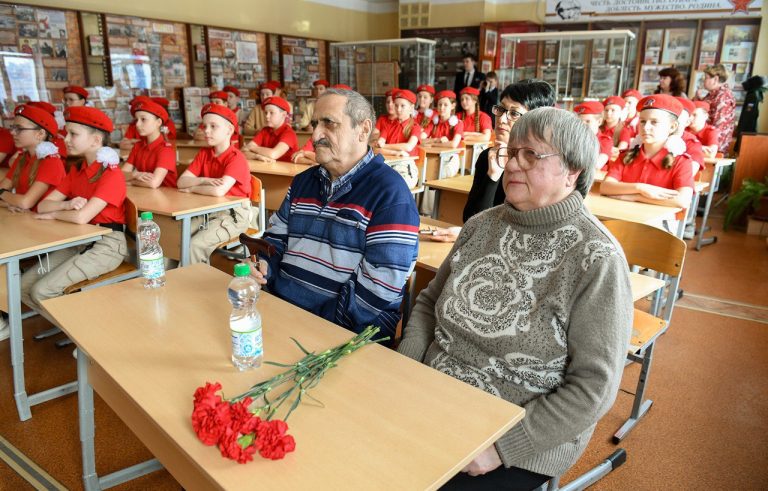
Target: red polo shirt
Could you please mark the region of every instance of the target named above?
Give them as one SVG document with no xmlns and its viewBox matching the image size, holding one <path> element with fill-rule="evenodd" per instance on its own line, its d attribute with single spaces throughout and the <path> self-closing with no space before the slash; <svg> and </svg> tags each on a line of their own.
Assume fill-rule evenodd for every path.
<svg viewBox="0 0 768 491">
<path fill-rule="evenodd" d="M 117 167 L 104 170 L 101 176 L 93 183 L 88 181 L 97 174 L 102 167 L 102 163 L 94 162 L 89 164 L 83 164 L 78 169 L 75 165 L 70 169 L 69 173 L 62 181 L 56 190 L 65 195 L 68 200 L 77 197 L 82 197 L 87 199 L 100 198 L 106 202 L 107 206 L 88 223 L 96 225 L 107 223 L 125 224 L 125 211 L 124 202 L 126 198 L 126 182 L 121 170 Z"/>
<path fill-rule="evenodd" d="M 133 120 L 129 125 L 124 135 L 124 138 L 129 139 L 140 139 L 141 137 L 136 129 L 136 124 Z M 166 123 L 166 127 L 168 128 L 168 132 L 166 135 L 167 139 L 172 140 L 176 140 L 177 135 L 177 131 L 173 120 L 169 119 Z"/>
<path fill-rule="evenodd" d="M 597 136 L 600 148 L 599 153 L 607 155 L 609 160 L 611 159 L 613 146 L 613 142 L 612 138 L 605 134 L 598 132 Z"/>
<path fill-rule="evenodd" d="M 315 152 L 315 150 L 312 137 L 310 137 L 301 149 L 302 151 L 307 152 Z"/>
<path fill-rule="evenodd" d="M 40 199 L 39 202 L 47 197 L 62 181 L 66 175 L 65 167 L 62 159 L 58 156 L 50 156 L 39 160 L 35 177 L 33 182 L 41 182 L 50 185 L 48 189 Z M 16 186 L 16 193 L 21 194 L 26 194 L 29 190 L 31 186 L 29 174 L 35 159 L 26 151 L 19 154 L 11 166 L 6 178 L 12 181 L 18 165 L 21 165 L 22 157 L 26 157 L 26 161 L 20 172 L 18 182 Z M 32 210 L 36 212 L 36 205 Z"/>
<path fill-rule="evenodd" d="M 382 115 L 378 117 L 375 125 L 376 129 L 380 132 L 381 136 L 384 136 L 388 129 L 390 125 L 396 122 L 396 119 L 392 118 L 388 115 Z"/>
<path fill-rule="evenodd" d="M 703 165 L 704 156 L 701 142 L 697 139 L 695 135 L 686 130 L 681 137 L 686 145 L 686 151 L 689 157 L 695 162 L 701 165 Z"/>
<path fill-rule="evenodd" d="M 627 151 L 621 153 L 615 161 L 609 162 L 607 177 L 612 177 L 622 182 L 633 183 L 645 183 L 674 190 L 684 187 L 693 188 L 692 163 L 691 159 L 684 154 L 676 157 L 671 168 L 662 168 L 662 161 L 669 152 L 664 148 L 650 159 L 646 158 L 642 145 L 635 159 L 629 165 L 622 162 Z"/>
<path fill-rule="evenodd" d="M 289 147 L 287 151 L 275 160 L 281 161 L 290 162 L 292 156 L 298 149 L 297 137 L 294 131 L 289 124 L 285 123 L 276 129 L 266 126 L 257 132 L 252 141 L 256 144 L 262 147 L 273 148 L 280 142 L 285 143 Z"/>
<path fill-rule="evenodd" d="M 402 122 L 396 119 L 391 123 L 389 125 L 386 132 L 382 134 L 387 144 L 391 144 L 408 143 L 411 137 L 415 136 L 420 140 L 423 129 L 415 122 L 414 118 L 410 118 Z M 419 156 L 419 145 L 417 144 L 408 154 L 412 156 Z M 411 127 L 410 132 L 406 138 L 405 130 L 408 126 Z"/>
<path fill-rule="evenodd" d="M 478 132 L 476 128 L 476 122 L 475 118 L 479 116 L 480 118 L 479 123 L 480 127 L 479 132 L 484 132 L 486 130 L 493 130 L 492 119 L 485 113 L 481 111 L 473 113 L 472 115 L 466 115 L 466 113 L 459 113 L 458 117 L 463 121 L 465 132 Z"/>
<path fill-rule="evenodd" d="M 8 168 L 10 164 L 11 159 L 17 150 L 14 143 L 13 138 L 9 130 L 0 126 L 0 152 L 7 154 L 0 164 L 0 167 L 4 168 Z"/>
<path fill-rule="evenodd" d="M 703 146 L 719 145 L 719 139 L 720 133 L 718 129 L 706 123 L 703 128 L 698 132 L 691 132 L 696 136 Z"/>
<path fill-rule="evenodd" d="M 462 135 L 463 139 L 464 131 L 464 125 L 462 121 L 458 120 L 454 126 L 450 126 L 450 119 L 445 121 L 440 121 L 436 124 L 433 123 L 429 138 L 440 138 L 444 136 L 450 140 L 452 140 L 456 134 Z"/>
<path fill-rule="evenodd" d="M 626 127 L 622 127 L 619 132 L 619 138 L 618 143 L 625 142 L 628 144 L 632 141 L 632 136 L 631 131 Z M 604 124 L 599 127 L 598 134 L 603 134 L 609 137 L 613 142 L 614 133 L 617 128 L 617 125 L 612 128 L 607 128 Z"/>
<path fill-rule="evenodd" d="M 249 197 L 251 190 L 250 172 L 247 160 L 241 151 L 233 146 L 231 146 L 219 156 L 215 156 L 214 149 L 210 147 L 202 148 L 188 168 L 187 170 L 197 177 L 220 178 L 226 175 L 235 179 L 235 183 L 227 193 L 228 196 L 243 197 Z"/>
<path fill-rule="evenodd" d="M 627 129 L 630 135 L 630 140 L 635 137 L 638 133 L 639 119 L 639 114 L 636 114 L 634 117 L 624 122 L 624 128 Z"/>
<path fill-rule="evenodd" d="M 153 173 L 156 168 L 160 167 L 169 170 L 160 186 L 172 187 L 176 187 L 177 174 L 176 161 L 176 153 L 171 143 L 167 142 L 163 137 L 159 137 L 149 145 L 144 137 L 135 143 L 126 161 L 134 166 L 137 171 L 142 172 Z"/>
</svg>

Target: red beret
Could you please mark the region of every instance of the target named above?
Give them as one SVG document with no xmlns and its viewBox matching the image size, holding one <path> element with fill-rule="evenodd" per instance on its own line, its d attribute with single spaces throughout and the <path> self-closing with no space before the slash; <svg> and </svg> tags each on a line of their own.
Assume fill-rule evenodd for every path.
<svg viewBox="0 0 768 491">
<path fill-rule="evenodd" d="M 574 113 L 581 115 L 593 115 L 602 114 L 604 110 L 604 106 L 601 102 L 597 101 L 585 101 L 574 107 Z"/>
<path fill-rule="evenodd" d="M 345 84 L 336 84 L 331 86 L 331 88 L 335 89 L 348 90 L 352 91 L 355 90 L 351 87 Z"/>
<path fill-rule="evenodd" d="M 443 90 L 438 92 L 435 95 L 435 100 L 438 101 L 442 98 L 448 98 L 455 101 L 456 99 L 456 93 L 450 90 Z"/>
<path fill-rule="evenodd" d="M 638 90 L 634 89 L 629 89 L 625 91 L 621 94 L 621 98 L 634 97 L 639 100 L 643 97 L 641 93 Z"/>
<path fill-rule="evenodd" d="M 683 109 L 682 105 L 672 96 L 664 94 L 653 94 L 655 95 L 648 96 L 642 99 L 638 103 L 638 108 L 640 111 L 648 109 L 657 109 L 666 111 L 676 116 L 679 116 Z"/>
<path fill-rule="evenodd" d="M 42 108 L 33 106 L 30 104 L 25 104 L 16 107 L 14 111 L 14 115 L 23 117 L 34 123 L 44 129 L 50 135 L 58 135 L 58 126 L 54 117 L 53 114 Z"/>
<path fill-rule="evenodd" d="M 26 105 L 39 108 L 44 110 L 52 115 L 54 115 L 56 111 L 56 107 L 54 105 L 44 101 L 34 101 L 32 102 L 28 102 Z"/>
<path fill-rule="evenodd" d="M 166 110 L 161 105 L 156 103 L 152 101 L 144 101 L 142 100 L 137 102 L 131 106 L 131 114 L 134 114 L 139 111 L 147 112 L 154 115 L 162 120 L 163 124 L 167 121 L 169 116 Z"/>
<path fill-rule="evenodd" d="M 395 99 L 399 98 L 407 100 L 413 104 L 415 104 L 417 99 L 415 94 L 409 90 L 398 89 L 393 92 L 393 96 Z"/>
<path fill-rule="evenodd" d="M 683 108 L 689 115 L 690 116 L 696 108 L 694 103 L 690 100 L 686 98 L 682 97 L 675 97 L 682 106 Z"/>
<path fill-rule="evenodd" d="M 709 113 L 710 109 L 710 104 L 706 102 L 702 101 L 694 101 L 694 105 L 696 109 L 701 109 L 708 113 Z"/>
<path fill-rule="evenodd" d="M 167 98 L 161 97 L 151 97 L 151 101 L 155 102 L 155 103 L 160 105 L 166 109 L 167 109 L 169 105 L 169 101 Z"/>
<path fill-rule="evenodd" d="M 226 120 L 234 126 L 234 131 L 236 135 L 239 131 L 237 117 L 234 112 L 225 106 L 211 103 L 207 103 L 209 104 L 204 105 L 201 111 L 201 117 L 202 117 L 208 114 L 214 114 L 219 116 Z"/>
<path fill-rule="evenodd" d="M 77 107 L 70 107 L 65 110 L 64 117 L 67 122 L 77 123 L 110 133 L 114 130 L 113 124 L 109 117 L 100 110 L 93 107 L 85 106 L 79 106 Z"/>
<path fill-rule="evenodd" d="M 259 85 L 259 91 L 265 90 L 269 90 L 273 92 L 275 91 L 275 89 L 274 85 L 270 82 L 265 82 Z"/>
<path fill-rule="evenodd" d="M 86 99 L 88 98 L 88 92 L 85 88 L 78 86 L 71 85 L 73 86 L 64 87 L 63 91 L 65 94 L 68 93 L 74 93 L 79 95 Z"/>
<path fill-rule="evenodd" d="M 395 88 L 396 89 L 391 89 L 385 92 L 385 97 L 392 97 L 397 90 L 400 90 Z"/>
<path fill-rule="evenodd" d="M 277 96 L 273 96 L 266 99 L 262 104 L 263 107 L 266 107 L 268 105 L 272 105 L 276 106 L 289 113 L 291 112 L 291 107 L 289 103 L 284 99 Z"/>
<path fill-rule="evenodd" d="M 325 87 L 329 87 L 330 86 L 330 82 L 326 80 L 322 79 L 320 79 L 313 82 L 313 86 L 317 86 L 322 85 Z"/>
<path fill-rule="evenodd" d="M 219 99 L 223 101 L 226 101 L 228 97 L 228 93 L 224 91 L 213 91 L 215 92 L 210 92 L 209 97 L 210 100 L 217 99 Z"/>
<path fill-rule="evenodd" d="M 478 89 L 473 87 L 465 87 L 460 91 L 460 95 L 469 94 L 467 95 L 479 96 L 480 93 Z"/>
<path fill-rule="evenodd" d="M 616 96 L 611 96 L 606 98 L 603 102 L 603 106 L 613 105 L 617 105 L 623 108 L 625 107 L 626 103 L 623 98 Z"/>
<path fill-rule="evenodd" d="M 222 89 L 222 91 L 236 95 L 238 97 L 240 97 L 240 90 L 235 87 L 231 85 L 225 85 Z"/>
<path fill-rule="evenodd" d="M 422 91 L 427 92 L 433 95 L 434 96 L 436 92 L 434 87 L 432 86 L 427 84 L 423 84 L 423 85 L 418 86 L 416 90 L 417 93 Z"/>
</svg>

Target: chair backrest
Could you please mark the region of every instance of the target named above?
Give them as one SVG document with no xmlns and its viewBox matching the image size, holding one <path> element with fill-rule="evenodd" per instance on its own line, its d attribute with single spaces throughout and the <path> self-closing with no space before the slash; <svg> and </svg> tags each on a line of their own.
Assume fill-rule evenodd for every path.
<svg viewBox="0 0 768 491">
<path fill-rule="evenodd" d="M 125 198 L 125 208 L 126 230 L 135 237 L 137 232 L 138 222 L 138 211 L 136 206 L 129 198 Z"/>
<path fill-rule="evenodd" d="M 251 188 L 250 199 L 253 204 L 261 203 L 261 192 L 263 187 L 262 182 L 257 176 L 251 175 Z"/>
<path fill-rule="evenodd" d="M 258 207 L 258 212 L 252 208 L 252 213 L 258 213 L 257 225 L 259 234 L 263 234 L 266 228 L 266 198 L 265 191 L 261 179 L 255 176 L 251 175 L 251 189 L 250 200 L 253 207 Z"/>
<path fill-rule="evenodd" d="M 644 224 L 619 220 L 608 220 L 603 222 L 604 226 L 610 231 L 622 246 L 629 265 L 647 268 L 674 277 L 679 277 L 682 271 L 686 250 L 686 243 L 672 234 L 660 229 Z"/>
</svg>

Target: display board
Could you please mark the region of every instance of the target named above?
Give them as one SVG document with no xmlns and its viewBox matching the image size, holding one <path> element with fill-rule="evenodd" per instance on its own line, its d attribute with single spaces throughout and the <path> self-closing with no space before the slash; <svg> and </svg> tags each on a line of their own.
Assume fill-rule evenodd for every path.
<svg viewBox="0 0 768 491">
<path fill-rule="evenodd" d="M 280 47 L 282 63 L 283 85 L 285 98 L 291 102 L 293 107 L 297 107 L 300 98 L 309 98 L 312 94 L 313 82 L 320 79 L 327 79 L 327 49 L 326 42 L 321 40 L 280 36 Z"/>
<path fill-rule="evenodd" d="M 255 89 L 261 83 L 267 80 L 267 46 L 266 35 L 262 33 L 214 28 L 207 28 L 207 54 L 210 61 L 209 70 L 212 85 L 220 88 L 226 85 L 232 85 L 242 89 Z"/>
</svg>

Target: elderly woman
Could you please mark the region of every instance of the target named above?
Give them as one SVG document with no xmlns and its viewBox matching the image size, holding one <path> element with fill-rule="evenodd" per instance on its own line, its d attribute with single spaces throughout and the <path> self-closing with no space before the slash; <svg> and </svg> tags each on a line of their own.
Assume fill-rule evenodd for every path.
<svg viewBox="0 0 768 491">
<path fill-rule="evenodd" d="M 706 102 L 710 105 L 709 116 L 710 123 L 720 131 L 718 142 L 718 151 L 727 154 L 736 123 L 735 110 L 736 105 L 733 93 L 726 83 L 728 78 L 728 72 L 722 64 L 706 66 L 704 73 L 704 79 L 703 83 L 706 94 L 701 90 L 697 91 L 696 99 Z"/>
<path fill-rule="evenodd" d="M 398 351 L 442 372 L 525 408 L 525 419 L 489 447 L 447 484 L 445 489 L 533 489 L 572 466 L 584 450 L 600 417 L 610 408 L 616 396 L 630 335 L 633 311 L 628 269 L 620 245 L 585 208 L 583 198 L 591 187 L 598 145 L 595 135 L 571 113 L 556 108 L 541 108 L 525 113 L 512 128 L 508 145 L 494 150 L 505 167 L 503 179 L 506 202 L 476 215 L 466 223 L 452 250 L 428 287 L 419 294 Z"/>
</svg>

